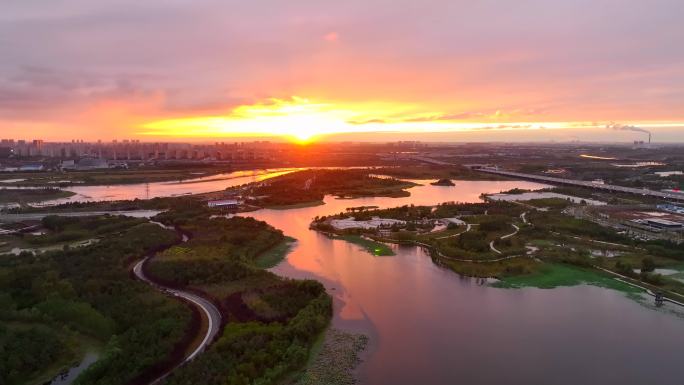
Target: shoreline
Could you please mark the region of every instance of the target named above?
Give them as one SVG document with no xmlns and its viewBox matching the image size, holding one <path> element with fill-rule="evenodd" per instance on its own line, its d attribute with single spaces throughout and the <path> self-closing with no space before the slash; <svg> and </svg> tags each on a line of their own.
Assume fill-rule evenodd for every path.
<svg viewBox="0 0 684 385">
<path fill-rule="evenodd" d="M 351 385 L 359 383 L 357 369 L 363 361 L 361 357 L 367 349 L 369 337 L 364 334 L 358 334 L 344 331 L 330 326 L 323 334 L 323 340 L 318 351 L 313 350 L 317 347 L 312 348 L 312 357 L 300 377 L 294 384 L 299 385 L 316 385 L 320 384 L 333 385 Z"/>
</svg>

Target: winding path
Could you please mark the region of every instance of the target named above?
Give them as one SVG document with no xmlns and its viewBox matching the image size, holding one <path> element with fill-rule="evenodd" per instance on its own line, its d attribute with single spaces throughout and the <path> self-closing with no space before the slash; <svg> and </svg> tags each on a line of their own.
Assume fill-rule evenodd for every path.
<svg viewBox="0 0 684 385">
<path fill-rule="evenodd" d="M 512 225 L 515 229 L 515 231 L 509 234 L 504 235 L 499 238 L 500 240 L 506 239 L 515 235 L 519 232 L 520 228 L 517 225 L 513 224 Z M 502 252 L 495 248 L 494 244 L 495 240 L 492 240 L 489 245 L 490 249 L 494 252 L 498 254 L 502 254 Z"/>
<path fill-rule="evenodd" d="M 446 239 L 456 237 L 461 235 L 462 234 L 470 231 L 473 225 L 474 224 L 466 223 L 466 228 L 464 231 L 454 234 L 446 236 L 438 237 L 434 238 L 437 239 Z"/>
<path fill-rule="evenodd" d="M 219 331 L 221 326 L 222 317 L 220 312 L 212 302 L 195 294 L 163 286 L 153 281 L 145 275 L 143 267 L 145 263 L 149 261 L 151 257 L 148 257 L 136 263 L 133 270 L 135 277 L 164 293 L 181 298 L 189 302 L 201 310 L 205 315 L 207 319 L 207 329 L 201 343 L 190 353 L 186 356 L 180 364 L 172 368 L 155 380 L 150 383 L 155 384 L 170 374 L 177 367 L 194 359 L 208 347 L 215 338 Z"/>
</svg>

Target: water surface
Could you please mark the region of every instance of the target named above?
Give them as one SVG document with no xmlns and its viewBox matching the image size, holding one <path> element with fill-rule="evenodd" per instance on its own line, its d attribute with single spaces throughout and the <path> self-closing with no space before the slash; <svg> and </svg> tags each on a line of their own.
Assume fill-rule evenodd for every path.
<svg viewBox="0 0 684 385">
<path fill-rule="evenodd" d="M 54 205 L 69 202 L 88 202 L 145 199 L 206 193 L 223 190 L 229 187 L 260 181 L 299 170 L 295 168 L 280 168 L 276 169 L 238 171 L 229 173 L 219 174 L 180 181 L 159 182 L 115 185 L 77 186 L 67 186 L 63 189 L 77 194 L 70 197 L 43 202 L 39 205 Z"/>
<path fill-rule="evenodd" d="M 281 275 L 296 278 L 311 278 L 323 282 L 334 299 L 335 307 L 333 325 L 344 330 L 366 333 L 371 338 L 365 361 L 359 368 L 360 383 L 369 385 L 462 384 L 682 384 L 684 377 L 680 356 L 684 351 L 684 320 L 672 315 L 650 309 L 616 291 L 590 286 L 581 286 L 553 289 L 498 289 L 487 286 L 486 281 L 462 277 L 434 264 L 425 252 L 415 247 L 393 245 L 396 257 L 375 257 L 355 245 L 339 240 L 332 240 L 308 228 L 313 217 L 342 212 L 346 207 L 376 205 L 384 208 L 408 204 L 434 204 L 446 201 L 476 202 L 481 193 L 494 193 L 515 188 L 532 189 L 546 187 L 536 183 L 512 181 L 456 181 L 456 187 L 423 186 L 410 189 L 412 196 L 405 198 L 368 198 L 342 201 L 326 196 L 326 205 L 288 210 L 263 210 L 248 214 L 271 224 L 298 240 L 291 253 L 273 271 Z"/>
</svg>

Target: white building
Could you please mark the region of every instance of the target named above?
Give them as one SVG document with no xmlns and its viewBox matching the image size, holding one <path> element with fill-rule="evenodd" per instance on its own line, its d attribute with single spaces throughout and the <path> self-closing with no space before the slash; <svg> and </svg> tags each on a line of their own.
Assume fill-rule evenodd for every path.
<svg viewBox="0 0 684 385">
<path fill-rule="evenodd" d="M 216 200 L 214 201 L 209 201 L 208 203 L 208 207 L 236 208 L 238 208 L 240 204 L 240 202 L 236 200 Z"/>
<path fill-rule="evenodd" d="M 388 228 L 394 225 L 403 226 L 407 223 L 401 220 L 391 219 L 385 218 L 373 217 L 369 220 L 361 221 L 354 220 L 356 219 L 352 217 L 344 219 L 334 219 L 330 221 L 330 225 L 338 230 L 351 229 L 377 229 L 383 227 Z"/>
</svg>

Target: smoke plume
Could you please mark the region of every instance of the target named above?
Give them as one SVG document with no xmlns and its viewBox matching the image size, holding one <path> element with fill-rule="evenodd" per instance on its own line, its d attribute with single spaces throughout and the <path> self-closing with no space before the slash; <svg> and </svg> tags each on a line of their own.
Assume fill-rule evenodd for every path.
<svg viewBox="0 0 684 385">
<path fill-rule="evenodd" d="M 611 123 L 606 126 L 606 128 L 607 128 L 615 130 L 624 131 L 630 131 L 641 132 L 646 133 L 650 135 L 652 133 L 651 132 L 645 129 L 638 127 L 630 125 L 624 125 L 616 123 Z"/>
</svg>

